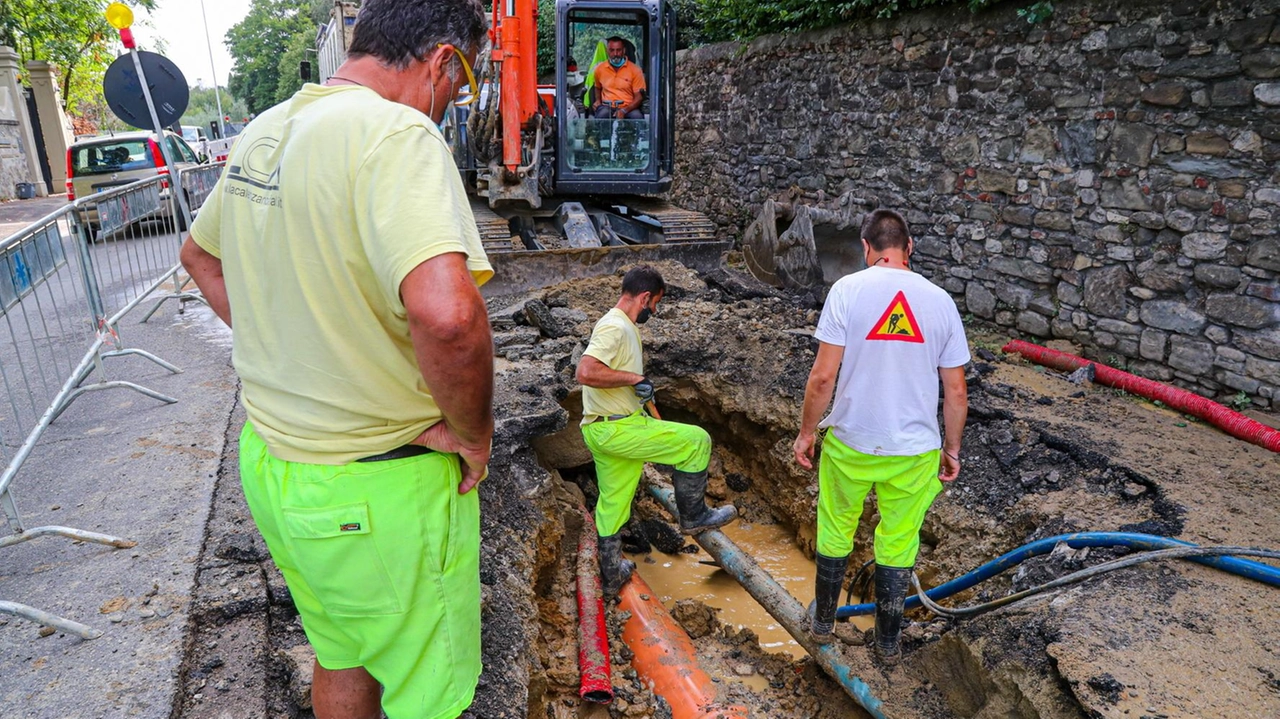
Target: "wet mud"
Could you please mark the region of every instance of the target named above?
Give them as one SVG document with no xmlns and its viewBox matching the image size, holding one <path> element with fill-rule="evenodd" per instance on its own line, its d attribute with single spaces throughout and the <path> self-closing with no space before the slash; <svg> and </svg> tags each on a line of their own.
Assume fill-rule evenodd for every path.
<svg viewBox="0 0 1280 719">
<path fill-rule="evenodd" d="M 942 620 L 925 612 L 908 612 L 903 664 L 891 670 L 875 664 L 862 646 L 843 647 L 847 660 L 896 717 L 1279 717 L 1280 625 L 1260 597 L 1272 589 L 1194 565 L 1165 563 L 1126 569 L 965 621 Z M 925 524 L 917 569 L 926 587 L 946 581 L 1028 541 L 1071 531 L 1135 531 L 1200 542 L 1280 547 L 1280 502 L 1272 491 L 1280 459 L 1162 408 L 1104 388 L 1078 384 L 997 353 L 1005 337 L 973 327 L 970 338 L 976 357 L 967 374 L 971 404 L 959 478 L 940 495 Z M 578 431 L 582 400 L 572 375 L 594 321 L 617 301 L 619 276 L 575 281 L 524 297 L 491 302 L 498 367 L 497 426 L 491 475 L 481 486 L 484 673 L 469 718 L 666 717 L 670 709 L 639 681 L 620 637 L 624 616 L 607 606 L 616 700 L 606 708 L 578 700 L 576 573 L 582 508 L 595 505 L 594 471 Z M 817 478 L 790 460 L 804 386 L 814 355 L 818 297 L 781 294 L 729 270 L 700 276 L 675 265 L 661 267 L 670 287 L 661 312 L 644 330 L 648 377 L 656 381 L 663 418 L 700 423 L 715 440 L 709 495 L 736 504 L 744 517 L 730 534 L 759 548 L 782 545 L 777 571 L 801 600 L 811 594 Z M 234 464 L 229 457 L 201 563 L 199 611 L 186 661 L 187 700 L 174 717 L 214 716 L 209 697 L 254 696 L 252 708 L 235 716 L 306 717 L 305 643 L 284 591 L 244 513 L 236 514 Z M 695 641 L 700 659 L 727 701 L 747 706 L 758 717 L 860 717 L 866 715 L 809 660 L 770 633 L 768 618 L 741 620 L 739 594 L 674 527 L 655 503 L 641 498 L 625 533 L 642 572 Z M 1116 550 L 1090 550 L 1041 556 L 946 603 L 984 602 L 1121 554 Z M 848 574 L 870 558 L 876 506 L 869 497 Z"/>
</svg>

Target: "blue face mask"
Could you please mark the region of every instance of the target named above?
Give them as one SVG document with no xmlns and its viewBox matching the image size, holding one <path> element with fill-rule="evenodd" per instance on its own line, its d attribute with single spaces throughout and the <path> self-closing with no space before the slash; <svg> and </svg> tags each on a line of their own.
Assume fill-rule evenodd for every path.
<svg viewBox="0 0 1280 719">
<path fill-rule="evenodd" d="M 615 68 L 619 68 L 623 66 L 626 62 L 625 56 L 616 58 L 612 57 L 608 59 L 611 66 Z"/>
</svg>

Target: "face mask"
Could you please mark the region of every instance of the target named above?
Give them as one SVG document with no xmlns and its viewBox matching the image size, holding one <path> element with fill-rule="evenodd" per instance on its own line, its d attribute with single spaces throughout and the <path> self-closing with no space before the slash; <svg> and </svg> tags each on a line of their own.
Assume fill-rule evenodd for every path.
<svg viewBox="0 0 1280 719">
<path fill-rule="evenodd" d="M 623 66 L 626 62 L 626 57 L 616 57 L 618 58 L 610 57 L 609 60 L 610 65 L 615 68 L 619 68 Z"/>
<path fill-rule="evenodd" d="M 583 84 L 584 80 L 583 73 L 579 71 L 580 72 L 574 72 L 568 73 L 566 81 L 569 86 L 575 86 Z"/>
<path fill-rule="evenodd" d="M 644 324 L 653 316 L 653 312 L 649 307 L 644 307 L 638 314 L 636 321 L 637 324 Z"/>
</svg>

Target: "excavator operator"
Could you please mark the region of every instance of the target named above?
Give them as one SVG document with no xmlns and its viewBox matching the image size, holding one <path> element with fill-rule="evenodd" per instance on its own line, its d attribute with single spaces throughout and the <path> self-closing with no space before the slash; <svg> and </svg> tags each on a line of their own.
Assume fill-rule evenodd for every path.
<svg viewBox="0 0 1280 719">
<path fill-rule="evenodd" d="M 626 40 L 615 35 L 606 41 L 608 61 L 597 65 L 593 70 L 595 85 L 595 94 L 592 108 L 593 116 L 598 119 L 643 119 L 644 115 L 640 110 L 647 87 L 642 70 L 626 56 Z"/>
</svg>

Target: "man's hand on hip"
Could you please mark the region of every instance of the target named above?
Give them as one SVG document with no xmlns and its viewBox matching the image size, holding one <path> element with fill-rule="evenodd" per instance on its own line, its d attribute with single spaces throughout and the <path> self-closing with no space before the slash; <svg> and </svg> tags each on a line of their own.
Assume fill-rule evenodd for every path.
<svg viewBox="0 0 1280 719">
<path fill-rule="evenodd" d="M 488 475 L 487 466 L 491 451 L 491 440 L 482 446 L 466 444 L 450 429 L 445 421 L 440 421 L 430 427 L 413 440 L 412 444 L 424 446 L 439 452 L 459 454 L 461 462 L 462 475 L 458 490 L 461 495 L 467 493 Z"/>
</svg>

